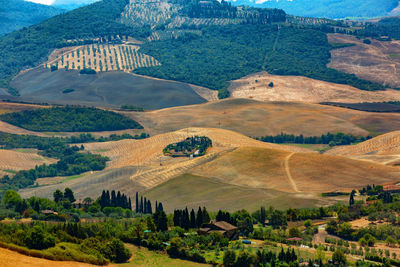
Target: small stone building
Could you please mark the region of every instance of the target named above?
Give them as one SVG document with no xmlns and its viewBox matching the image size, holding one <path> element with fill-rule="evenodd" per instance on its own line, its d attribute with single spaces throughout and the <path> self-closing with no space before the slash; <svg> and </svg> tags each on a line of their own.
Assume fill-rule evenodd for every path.
<svg viewBox="0 0 400 267">
<path fill-rule="evenodd" d="M 203 227 L 198 230 L 198 234 L 203 235 L 208 235 L 212 233 L 213 232 L 218 232 L 222 234 L 225 237 L 231 240 L 237 240 L 239 237 L 238 227 L 232 225 L 227 222 L 223 221 L 218 221 L 212 220 L 209 224 L 203 225 Z"/>
</svg>

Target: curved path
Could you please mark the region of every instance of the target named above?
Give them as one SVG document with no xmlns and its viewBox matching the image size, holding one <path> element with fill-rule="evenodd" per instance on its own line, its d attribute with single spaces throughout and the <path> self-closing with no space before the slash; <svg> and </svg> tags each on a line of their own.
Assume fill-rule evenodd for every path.
<svg viewBox="0 0 400 267">
<path fill-rule="evenodd" d="M 295 154 L 295 152 L 291 152 L 285 159 L 284 162 L 284 166 L 286 173 L 287 176 L 294 191 L 297 192 L 301 192 L 298 189 L 296 184 L 292 177 L 291 172 L 290 174 L 289 162 L 290 158 Z"/>
</svg>

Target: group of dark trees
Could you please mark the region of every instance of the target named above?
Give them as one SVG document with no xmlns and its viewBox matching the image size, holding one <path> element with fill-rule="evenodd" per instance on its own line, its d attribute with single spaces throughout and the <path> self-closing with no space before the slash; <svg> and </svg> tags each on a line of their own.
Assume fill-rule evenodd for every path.
<svg viewBox="0 0 400 267">
<path fill-rule="evenodd" d="M 174 210 L 174 214 L 173 219 L 174 225 L 177 226 L 181 227 L 185 229 L 194 228 L 200 228 L 202 225 L 210 222 L 210 217 L 205 207 L 204 206 L 202 210 L 200 206 L 197 212 L 197 215 L 193 208 L 190 213 L 190 215 L 187 208 L 180 210 L 181 209 Z"/>
<path fill-rule="evenodd" d="M 357 31 L 357 34 L 366 37 L 370 37 L 379 39 L 380 37 L 384 37 L 388 38 L 385 40 L 395 39 L 399 40 L 400 38 L 400 18 L 396 17 L 391 17 L 393 18 L 385 18 L 373 23 L 367 23 L 364 29 Z"/>
<path fill-rule="evenodd" d="M 148 214 L 152 214 L 153 212 L 151 201 L 145 197 L 141 196 L 139 199 L 139 195 L 137 191 L 136 193 L 136 197 L 135 208 L 136 213 Z M 157 202 L 157 200 L 155 203 L 154 212 L 161 211 L 163 211 L 163 205 L 161 202 Z"/>
<path fill-rule="evenodd" d="M 170 154 L 173 156 L 181 156 L 179 155 L 187 156 L 191 155 L 196 156 L 200 156 L 204 155 L 208 148 L 212 146 L 212 140 L 209 138 L 205 136 L 195 136 L 193 137 L 189 137 L 187 138 L 183 141 L 167 145 L 163 150 L 164 155 L 165 154 Z M 174 154 L 178 152 L 180 154 Z M 198 151 L 197 153 L 195 152 Z"/>
<path fill-rule="evenodd" d="M 29 130 L 38 131 L 69 132 L 90 131 L 108 131 L 130 129 L 144 129 L 141 125 L 135 121 L 118 113 L 93 108 L 74 106 L 68 106 L 64 107 L 56 107 L 32 110 L 28 110 L 20 112 L 8 113 L 0 115 L 0 120 Z"/>
<path fill-rule="evenodd" d="M 355 136 L 351 134 L 338 133 L 334 134 L 329 133 L 318 136 L 312 136 L 304 137 L 302 134 L 297 136 L 290 134 L 281 133 L 281 134 L 274 136 L 267 136 L 255 138 L 264 142 L 275 143 L 284 143 L 307 144 L 328 144 L 332 146 L 339 145 L 349 145 L 355 143 L 363 142 L 373 137 L 370 136 Z"/>
<path fill-rule="evenodd" d="M 99 203 L 102 209 L 106 207 L 120 207 L 124 209 L 128 209 L 132 210 L 131 198 L 126 196 L 125 194 L 121 194 L 121 191 L 115 192 L 116 191 L 112 189 L 111 194 L 108 189 L 107 191 L 103 190 L 99 200 Z"/>
</svg>

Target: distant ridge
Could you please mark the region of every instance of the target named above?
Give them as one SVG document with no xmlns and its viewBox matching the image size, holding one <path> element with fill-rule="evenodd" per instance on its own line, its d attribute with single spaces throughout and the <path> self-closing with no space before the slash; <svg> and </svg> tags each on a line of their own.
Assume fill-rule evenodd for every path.
<svg viewBox="0 0 400 267">
<path fill-rule="evenodd" d="M 0 36 L 5 34 L 40 22 L 54 16 L 64 12 L 64 10 L 57 7 L 53 7 L 34 3 L 21 0 L 0 0 Z"/>
</svg>

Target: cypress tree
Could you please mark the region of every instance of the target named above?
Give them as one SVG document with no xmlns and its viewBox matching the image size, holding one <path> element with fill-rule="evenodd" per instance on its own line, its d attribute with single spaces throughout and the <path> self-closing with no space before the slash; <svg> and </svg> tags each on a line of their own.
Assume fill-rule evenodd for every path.
<svg viewBox="0 0 400 267">
<path fill-rule="evenodd" d="M 136 213 L 139 213 L 139 205 L 138 192 L 136 192 L 136 204 L 135 209 Z"/>
<path fill-rule="evenodd" d="M 203 216 L 201 208 L 199 207 L 197 214 L 196 223 L 198 228 L 200 228 L 202 226 L 203 222 Z"/>
<path fill-rule="evenodd" d="M 163 205 L 160 201 L 158 205 L 158 210 L 163 211 L 164 211 L 163 206 Z"/>
<path fill-rule="evenodd" d="M 151 202 L 149 199 L 148 202 L 147 206 L 148 212 L 146 213 L 151 214 L 152 214 L 152 209 Z"/>
<path fill-rule="evenodd" d="M 144 197 L 144 203 L 143 201 L 144 204 L 143 213 L 147 214 L 148 212 L 147 204 L 148 204 L 146 197 Z"/>
<path fill-rule="evenodd" d="M 155 212 L 158 211 L 158 204 L 156 199 L 155 206 Z"/>
<path fill-rule="evenodd" d="M 129 200 L 128 207 L 131 211 L 132 209 L 131 199 L 129 196 Z"/>
<path fill-rule="evenodd" d="M 185 229 L 189 229 L 190 227 L 190 222 L 189 213 L 187 208 L 186 206 L 184 213 L 184 227 Z"/>
<path fill-rule="evenodd" d="M 112 207 L 116 207 L 116 194 L 114 190 L 112 190 L 111 195 L 111 205 Z"/>
<path fill-rule="evenodd" d="M 193 208 L 190 213 L 190 228 L 196 228 L 196 221 L 195 212 Z"/>
<path fill-rule="evenodd" d="M 121 207 L 123 206 L 122 201 L 122 199 L 120 191 L 117 192 L 117 193 L 115 206 L 117 207 Z"/>
<path fill-rule="evenodd" d="M 142 213 L 143 213 L 143 196 L 142 195 L 140 201 L 140 205 L 139 212 Z"/>
<path fill-rule="evenodd" d="M 106 194 L 106 203 L 105 207 L 110 207 L 111 205 L 111 203 L 110 198 L 111 200 L 110 195 L 110 193 L 107 189 Z"/>
<path fill-rule="evenodd" d="M 203 214 L 203 223 L 208 223 L 210 222 L 210 218 L 208 213 L 205 207 L 203 207 L 202 216 Z"/>
</svg>

